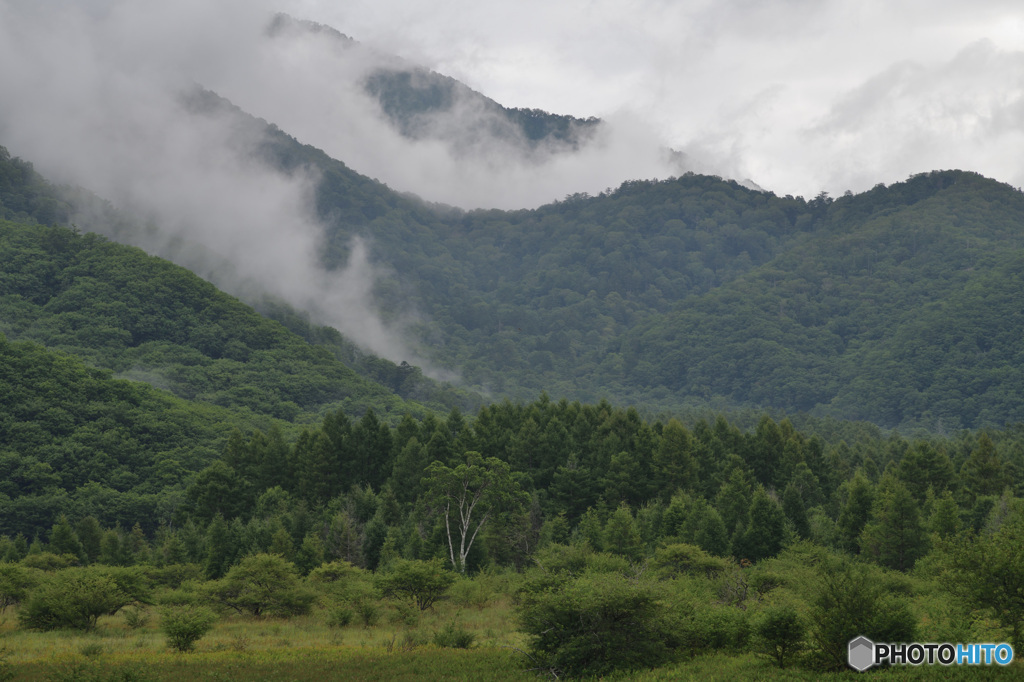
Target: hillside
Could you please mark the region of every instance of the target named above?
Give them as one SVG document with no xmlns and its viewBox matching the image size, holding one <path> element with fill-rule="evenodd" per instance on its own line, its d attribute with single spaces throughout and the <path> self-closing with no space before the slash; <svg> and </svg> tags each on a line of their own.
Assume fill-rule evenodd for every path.
<svg viewBox="0 0 1024 682">
<path fill-rule="evenodd" d="M 289 421 L 304 415 L 306 420 L 342 403 L 358 414 L 371 407 L 382 413 L 439 409 L 479 405 L 479 398 L 427 379 L 418 369 L 386 361 L 363 352 L 335 331 L 312 324 L 306 315 L 272 299 L 260 299 L 261 309 L 282 321 L 274 322 L 181 267 L 93 234 L 38 224 L 46 220 L 68 223 L 72 216 L 85 216 L 84 226 L 120 237 L 131 237 L 138 225 L 88 193 L 50 186 L 28 163 L 12 157 L 0 146 L 0 212 L 37 224 L 0 223 L 0 331 L 12 338 L 28 339 L 81 357 L 94 366 L 110 369 L 127 378 L 144 380 L 187 399 L 246 409 Z"/>
<path fill-rule="evenodd" d="M 189 475 L 217 458 L 232 428 L 272 427 L 273 422 L 250 413 L 186 401 L 141 383 L 115 379 L 110 372 L 88 367 L 76 358 L 27 342 L 10 342 L 0 333 L 0 481 L 0 525 L 10 534 L 24 533 L 28 538 L 49 526 L 58 513 L 71 511 L 100 518 L 107 524 L 131 524 L 147 518 L 150 525 L 167 518 Z"/>
<path fill-rule="evenodd" d="M 921 175 L 899 185 L 832 202 L 819 228 L 786 253 L 710 293 L 687 298 L 664 317 L 647 319 L 626 335 L 622 345 L 625 364 L 639 385 L 664 387 L 674 393 L 722 396 L 729 400 L 864 420 L 890 426 L 910 423 L 939 430 L 1024 420 L 1024 413 L 1015 397 L 1024 389 L 1022 315 L 1017 299 L 1024 262 L 1024 194 L 971 173 L 944 172 Z"/>
<path fill-rule="evenodd" d="M 272 38 L 315 35 L 328 37 L 344 60 L 365 64 L 365 73 L 359 85 L 375 100 L 388 123 L 404 137 L 414 140 L 434 140 L 449 145 L 456 154 L 486 153 L 500 148 L 504 152 L 538 157 L 577 150 L 591 139 L 602 122 L 593 117 L 585 119 L 549 113 L 538 109 L 508 108 L 454 79 L 403 59 L 374 50 L 328 26 L 277 14 L 269 26 L 266 34 Z"/>
<path fill-rule="evenodd" d="M 1024 200 L 1015 189 L 970 173 L 955 171 L 928 173 L 856 196 L 780 197 L 717 178 L 690 174 L 665 181 L 632 181 L 596 196 L 574 195 L 531 211 L 458 210 L 397 193 L 207 91 L 196 91 L 188 102 L 193 116 L 229 117 L 238 133 L 234 146 L 258 141 L 245 152 L 276 172 L 312 171 L 316 178 L 315 208 L 327 234 L 320 257 L 327 269 L 346 265 L 354 237 L 364 238 L 380 273 L 373 296 L 386 320 L 414 320 L 405 328 L 423 358 L 458 374 L 465 387 L 488 396 L 528 400 L 545 390 L 555 397 L 638 405 L 651 412 L 766 409 L 937 430 L 999 425 L 1024 419 L 1024 412 L 1011 397 L 1020 393 L 1020 312 L 1013 306 L 1014 283 L 1019 280 Z M 402 371 L 362 355 L 364 373 L 394 388 L 402 386 Z M 119 240 L 134 241 L 131 224 L 111 229 L 109 223 L 95 226 Z M 297 322 L 295 314 L 265 305 L 263 312 Z"/>
</svg>

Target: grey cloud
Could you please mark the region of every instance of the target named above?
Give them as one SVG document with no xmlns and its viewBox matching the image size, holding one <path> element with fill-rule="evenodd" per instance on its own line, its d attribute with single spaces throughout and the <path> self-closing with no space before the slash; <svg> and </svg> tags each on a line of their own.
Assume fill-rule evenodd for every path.
<svg viewBox="0 0 1024 682">
<path fill-rule="evenodd" d="M 193 268 L 227 290 L 247 298 L 269 294 L 317 314 L 320 322 L 332 325 L 363 346 L 391 359 L 418 361 L 416 355 L 402 343 L 399 331 L 388 327 L 373 308 L 372 289 L 377 270 L 369 262 L 365 244 L 355 243 L 348 268 L 328 272 L 319 265 L 324 231 L 311 212 L 314 179 L 300 173 L 287 178 L 253 161 L 250 151 L 259 140 L 259 130 L 242 126 L 229 114 L 198 115 L 183 104 L 194 77 L 215 72 L 222 64 L 203 62 L 220 51 L 216 44 L 238 30 L 240 44 L 260 40 L 238 26 L 263 27 L 270 14 L 250 23 L 188 2 L 174 6 L 193 12 L 189 18 L 174 16 L 160 3 L 95 4 L 88 13 L 73 7 L 0 5 L 0 81 L 6 95 L 0 100 L 0 142 L 57 181 L 81 185 L 160 226 L 158 231 L 137 231 L 128 240 Z M 227 3 L 240 11 L 242 3 Z"/>
</svg>

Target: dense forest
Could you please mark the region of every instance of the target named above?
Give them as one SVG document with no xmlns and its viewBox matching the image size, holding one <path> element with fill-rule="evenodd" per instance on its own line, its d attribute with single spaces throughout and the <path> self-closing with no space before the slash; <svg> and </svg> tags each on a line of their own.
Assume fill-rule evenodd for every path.
<svg viewBox="0 0 1024 682">
<path fill-rule="evenodd" d="M 463 211 L 395 193 L 205 91 L 194 91 L 187 102 L 193 116 L 235 116 L 239 141 L 259 132 L 253 158 L 283 172 L 317 168 L 316 209 L 328 230 L 324 265 L 342 266 L 353 234 L 369 239 L 375 258 L 392 266 L 375 292 L 387 318 L 423 313 L 413 332 L 432 359 L 461 373 L 463 386 L 432 382 L 418 368 L 381 359 L 277 300 L 239 301 L 184 268 L 119 242 L 141 242 L 137 220 L 79 188 L 55 187 L 0 146 L 0 612 L 5 632 L 141 630 L 154 610 L 172 649 L 188 652 L 214 626 L 305 619 L 303 627 L 370 632 L 385 613 L 407 649 L 467 647 L 484 640 L 522 652 L 521 668 L 573 677 L 688 665 L 718 655 L 741 661 L 749 675 L 794 665 L 809 675 L 843 668 L 847 641 L 860 634 L 879 641 L 1024 642 L 1024 445 L 1020 303 L 1024 195 L 1006 186 L 961 170 L 928 173 L 856 196 L 779 197 L 707 175 L 628 184 L 595 196 L 578 195 L 532 211 Z M 492 613 L 510 625 L 469 628 L 463 609 Z M 421 629 L 428 613 L 445 613 L 429 642 Z M 0 649 L 0 678 L 8 674 L 10 652 Z"/>
<path fill-rule="evenodd" d="M 1019 366 L 1020 312 L 1013 302 L 1022 258 L 1024 195 L 1013 188 L 969 172 L 936 170 L 860 194 L 840 197 L 779 197 L 714 177 L 690 174 L 664 181 L 631 181 L 595 196 L 575 195 L 531 211 L 462 210 L 426 204 L 362 177 L 335 160 L 242 113 L 212 93 L 197 94 L 196 116 L 231 113 L 246 131 L 266 130 L 256 154 L 282 173 L 313 167 L 320 175 L 315 204 L 329 234 L 323 260 L 331 268 L 347 263 L 352 236 L 365 237 L 374 258 L 391 273 L 378 282 L 376 296 L 386 316 L 422 318 L 410 331 L 422 352 L 437 364 L 457 371 L 467 386 L 483 394 L 529 400 L 542 391 L 590 402 L 605 398 L 658 412 L 778 409 L 931 431 L 1003 425 L 1024 417 L 1014 397 L 1023 387 Z"/>
</svg>

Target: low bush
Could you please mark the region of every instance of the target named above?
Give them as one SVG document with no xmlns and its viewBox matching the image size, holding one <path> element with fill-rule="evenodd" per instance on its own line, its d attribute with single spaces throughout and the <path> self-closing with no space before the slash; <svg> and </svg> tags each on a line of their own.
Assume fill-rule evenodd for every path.
<svg viewBox="0 0 1024 682">
<path fill-rule="evenodd" d="M 168 638 L 168 645 L 173 649 L 180 652 L 192 651 L 197 641 L 207 634 L 217 620 L 216 614 L 208 608 L 195 606 L 170 606 L 164 608 L 161 613 L 161 629 Z"/>
<path fill-rule="evenodd" d="M 467 630 L 453 621 L 449 621 L 442 629 L 435 632 L 432 641 L 436 646 L 444 648 L 454 648 L 469 649 L 474 643 L 476 638 L 475 634 Z"/>
</svg>

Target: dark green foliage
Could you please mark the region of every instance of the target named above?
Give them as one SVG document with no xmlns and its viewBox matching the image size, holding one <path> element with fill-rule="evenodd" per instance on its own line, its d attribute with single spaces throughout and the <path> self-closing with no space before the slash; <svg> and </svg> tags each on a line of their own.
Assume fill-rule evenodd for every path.
<svg viewBox="0 0 1024 682">
<path fill-rule="evenodd" d="M 49 630 L 66 628 L 88 630 L 95 628 L 97 619 L 103 615 L 112 615 L 125 606 L 148 599 L 148 589 L 140 573 L 126 569 L 116 569 L 101 567 L 68 568 L 52 574 L 34 589 L 19 611 L 18 617 L 23 627 L 39 630 Z"/>
<path fill-rule="evenodd" d="M 902 571 L 912 568 L 917 559 L 924 555 L 927 548 L 927 538 L 920 517 L 917 503 L 902 482 L 887 475 L 880 484 L 872 509 L 870 520 L 865 525 L 859 540 L 862 554 L 870 557 L 882 566 Z"/>
<path fill-rule="evenodd" d="M 14 563 L 2 562 L 0 566 L 0 614 L 4 613 L 9 606 L 15 606 L 23 602 L 30 592 L 39 582 L 41 578 L 36 570 Z"/>
<path fill-rule="evenodd" d="M 831 557 L 820 557 L 818 569 L 819 587 L 812 602 L 811 633 L 818 664 L 827 669 L 841 669 L 846 667 L 848 642 L 858 636 L 864 636 L 876 642 L 914 642 L 916 620 L 903 599 L 896 595 L 888 593 L 880 573 L 848 560 Z"/>
<path fill-rule="evenodd" d="M 960 597 L 969 608 L 980 609 L 992 613 L 1008 631 L 1011 643 L 1016 651 L 1024 647 L 1024 511 L 1019 500 L 1013 500 L 1014 507 L 998 522 L 977 535 L 969 532 L 958 535 L 942 544 L 943 560 L 946 570 L 942 576 L 945 587 Z"/>
<path fill-rule="evenodd" d="M 243 559 L 229 569 L 224 577 L 209 586 L 209 596 L 217 603 L 241 613 L 247 613 L 254 616 L 271 615 L 286 617 L 308 613 L 315 598 L 314 594 L 301 585 L 295 565 L 274 554 L 258 554 Z"/>
<path fill-rule="evenodd" d="M 766 609 L 755 624 L 754 631 L 763 653 L 771 657 L 780 668 L 785 668 L 787 663 L 791 663 L 803 648 L 804 641 L 805 627 L 798 614 L 792 606 L 773 606 Z"/>
<path fill-rule="evenodd" d="M 208 608 L 194 605 L 164 607 L 161 611 L 160 627 L 168 639 L 168 646 L 179 652 L 188 652 L 193 650 L 197 641 L 201 639 L 213 626 L 217 620 L 217 615 Z"/>
<path fill-rule="evenodd" d="M 398 559 L 391 563 L 386 571 L 376 574 L 374 581 L 377 588 L 384 596 L 393 596 L 411 600 L 421 611 L 428 609 L 438 600 L 444 598 L 446 592 L 455 581 L 455 575 L 445 569 L 442 561 L 438 559 L 427 561 Z"/>
<path fill-rule="evenodd" d="M 647 583 L 631 581 L 616 573 L 593 573 L 569 580 L 549 589 L 523 595 L 517 610 L 521 628 L 530 636 L 530 652 L 539 667 L 572 677 L 606 675 L 617 670 L 641 670 L 659 666 L 672 659 L 677 641 L 666 608 L 659 600 L 655 587 Z"/>
<path fill-rule="evenodd" d="M 454 621 L 450 621 L 443 626 L 440 630 L 436 631 L 432 639 L 433 643 L 438 647 L 468 649 L 475 643 L 476 635 Z"/>
<path fill-rule="evenodd" d="M 780 504 L 767 493 L 763 487 L 758 487 L 753 496 L 744 532 L 732 550 L 738 557 L 756 561 L 777 554 L 781 548 L 785 539 L 785 515 Z"/>
<path fill-rule="evenodd" d="M 662 577 L 676 577 L 682 575 L 703 575 L 710 578 L 718 575 L 726 571 L 729 565 L 728 560 L 710 555 L 699 547 L 681 543 L 673 543 L 656 550 L 651 562 L 651 567 Z"/>
<path fill-rule="evenodd" d="M 8 313 L 0 318 L 0 332 L 77 354 L 97 365 L 165 387 L 181 397 L 228 407 L 246 407 L 257 413 L 287 420 L 347 398 L 362 404 L 397 407 L 403 404 L 392 392 L 358 376 L 324 348 L 316 348 L 183 268 L 91 234 L 81 235 L 65 229 L 0 223 L 0 246 L 8 256 L 0 264 L 0 304 Z M 60 249 L 52 248 L 53 239 L 60 239 Z"/>
</svg>

